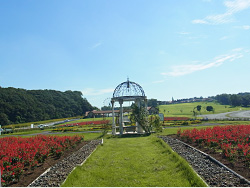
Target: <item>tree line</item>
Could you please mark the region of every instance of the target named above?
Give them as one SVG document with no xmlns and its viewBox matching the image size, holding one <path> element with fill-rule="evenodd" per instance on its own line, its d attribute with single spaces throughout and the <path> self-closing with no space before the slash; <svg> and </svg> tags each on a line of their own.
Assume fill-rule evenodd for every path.
<svg viewBox="0 0 250 188">
<path fill-rule="evenodd" d="M 17 88 L 10 87 L 6 88 L 0 88 L 0 125 L 6 125 L 16 123 L 21 123 L 39 121 L 51 119 L 65 118 L 68 117 L 83 116 L 85 112 L 93 110 L 92 106 L 87 100 L 87 99 L 82 97 L 82 93 L 79 91 L 71 91 L 69 90 L 64 92 L 53 90 L 28 90 Z"/>
<path fill-rule="evenodd" d="M 223 105 L 229 105 L 234 106 L 232 107 L 239 106 L 248 107 L 250 104 L 250 93 L 246 92 L 245 93 L 231 94 L 224 94 L 216 95 L 215 98 L 217 101 L 219 103 Z"/>
</svg>

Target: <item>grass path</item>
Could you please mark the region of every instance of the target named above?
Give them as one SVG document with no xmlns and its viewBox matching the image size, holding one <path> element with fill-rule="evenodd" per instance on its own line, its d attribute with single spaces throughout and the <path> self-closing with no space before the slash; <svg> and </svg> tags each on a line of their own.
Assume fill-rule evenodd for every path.
<svg viewBox="0 0 250 188">
<path fill-rule="evenodd" d="M 203 182 L 193 171 L 186 162 L 175 153 L 161 140 L 154 136 L 149 136 L 147 137 L 125 138 L 118 138 L 104 139 L 104 146 L 98 146 L 97 150 L 90 157 L 81 167 L 77 167 L 69 176 L 63 186 L 70 187 L 131 187 L 175 187 L 206 186 Z"/>
</svg>

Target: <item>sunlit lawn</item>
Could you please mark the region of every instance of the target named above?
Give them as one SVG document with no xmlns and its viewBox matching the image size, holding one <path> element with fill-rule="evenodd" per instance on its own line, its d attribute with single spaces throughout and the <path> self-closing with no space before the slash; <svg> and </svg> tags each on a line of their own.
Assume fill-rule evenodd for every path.
<svg viewBox="0 0 250 188">
<path fill-rule="evenodd" d="M 175 187 L 179 186 L 183 187 L 198 186 L 206 186 L 203 182 L 194 172 L 187 163 L 169 148 L 165 143 L 155 136 L 149 136 L 147 137 L 125 138 L 116 138 L 104 139 L 104 146 L 98 146 L 97 150 L 90 157 L 81 167 L 77 167 L 69 176 L 63 186 L 76 187 L 153 187 Z"/>
<path fill-rule="evenodd" d="M 214 110 L 215 108 L 215 113 L 221 113 L 234 111 L 243 110 L 250 110 L 250 108 L 238 107 L 231 107 L 228 105 L 221 105 L 217 103 L 213 102 L 195 102 L 193 103 L 185 103 L 179 104 L 161 105 L 159 107 L 160 113 L 164 113 L 164 116 L 167 117 L 188 117 L 193 118 L 193 109 L 199 105 L 203 106 L 202 107 L 200 112 L 202 113 L 200 114 L 211 114 L 214 112 L 210 112 L 206 111 L 206 107 L 209 106 L 213 106 Z"/>
</svg>

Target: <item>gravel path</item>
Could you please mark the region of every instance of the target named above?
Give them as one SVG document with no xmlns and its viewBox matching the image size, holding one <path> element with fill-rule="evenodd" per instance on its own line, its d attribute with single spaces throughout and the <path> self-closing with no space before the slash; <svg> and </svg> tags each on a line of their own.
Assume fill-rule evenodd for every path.
<svg viewBox="0 0 250 188">
<path fill-rule="evenodd" d="M 74 168 L 75 167 L 82 164 L 101 142 L 101 140 L 92 140 L 92 141 L 85 145 L 80 149 L 76 152 L 74 153 L 70 156 L 64 159 L 55 165 L 53 166 L 40 176 L 27 187 L 59 187 L 67 177 Z"/>
<path fill-rule="evenodd" d="M 250 118 L 250 111 L 249 110 L 247 111 L 237 111 L 233 113 L 230 113 L 229 116 L 234 118 L 234 117 L 238 118 L 236 117 L 241 118 Z"/>
<path fill-rule="evenodd" d="M 241 119 L 246 118 L 250 119 L 250 110 L 243 110 L 241 111 L 225 112 L 226 113 L 215 114 L 199 115 L 197 115 L 197 117 L 201 117 L 209 119 L 232 119 L 239 118 Z"/>
<path fill-rule="evenodd" d="M 250 186 L 250 182 L 242 177 L 241 176 L 239 177 L 234 174 L 231 170 L 224 167 L 220 165 L 216 162 L 209 156 L 203 153 L 199 152 L 193 148 L 186 145 L 182 142 L 177 139 L 167 136 L 160 136 L 165 142 L 171 146 L 171 148 L 185 159 L 186 159 L 193 168 L 205 181 L 209 186 L 214 187 L 248 187 Z"/>
</svg>

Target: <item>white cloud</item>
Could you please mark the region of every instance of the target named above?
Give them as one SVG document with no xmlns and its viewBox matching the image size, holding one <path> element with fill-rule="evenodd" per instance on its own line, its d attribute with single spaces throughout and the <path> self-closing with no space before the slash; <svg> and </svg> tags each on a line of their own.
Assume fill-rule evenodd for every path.
<svg viewBox="0 0 250 188">
<path fill-rule="evenodd" d="M 250 28 L 250 26 L 249 25 L 245 25 L 241 27 L 244 28 L 242 29 L 249 30 Z"/>
<path fill-rule="evenodd" d="M 193 19 L 192 23 L 197 24 L 208 24 L 208 22 L 204 20 L 198 19 L 194 20 Z"/>
<path fill-rule="evenodd" d="M 172 71 L 167 73 L 162 73 L 162 75 L 166 75 L 175 77 L 178 76 L 182 76 L 188 74 L 190 74 L 194 72 L 202 70 L 216 66 L 218 66 L 222 64 L 219 62 L 211 62 L 213 63 L 196 64 L 184 65 L 174 66 L 172 67 Z"/>
<path fill-rule="evenodd" d="M 231 51 L 233 52 L 239 52 L 243 50 L 243 48 L 236 48 Z"/>
<path fill-rule="evenodd" d="M 217 67 L 228 61 L 233 61 L 239 58 L 243 57 L 242 48 L 238 48 L 233 50 L 228 54 L 227 54 L 215 57 L 212 61 L 208 62 L 197 63 L 182 65 L 173 66 L 171 67 L 172 71 L 164 73 L 161 73 L 162 75 L 174 77 L 181 76 L 193 73 L 194 72 L 203 70 L 214 67 Z"/>
<path fill-rule="evenodd" d="M 228 23 L 233 21 L 233 17 L 232 16 L 236 13 L 246 9 L 250 7 L 250 0 L 235 0 L 231 1 L 224 1 L 224 4 L 226 8 L 226 12 L 222 14 L 212 15 L 210 15 L 206 17 L 203 19 L 197 19 L 192 21 L 193 24 L 209 24 L 213 25 L 218 24 Z"/>
<path fill-rule="evenodd" d="M 86 96 L 91 96 L 102 95 L 108 93 L 113 93 L 114 89 L 109 88 L 105 89 L 102 89 L 98 90 L 93 88 L 84 88 L 86 89 L 82 90 L 82 94 Z"/>
<path fill-rule="evenodd" d="M 93 49 L 94 49 L 102 45 L 102 42 L 99 42 L 95 44 L 88 48 Z"/>
<path fill-rule="evenodd" d="M 189 35 L 191 33 L 187 32 L 178 32 L 178 34 L 183 35 Z"/>
<path fill-rule="evenodd" d="M 224 36 L 219 39 L 221 40 L 225 40 L 229 38 L 229 36 Z"/>
<path fill-rule="evenodd" d="M 235 13 L 241 11 L 250 7 L 250 0 L 236 0 L 232 1 L 225 1 L 224 4 L 228 9 L 228 12 L 231 13 Z"/>
<path fill-rule="evenodd" d="M 250 25 L 244 25 L 242 26 L 234 26 L 234 28 L 240 29 L 249 30 L 250 29 Z"/>
</svg>

